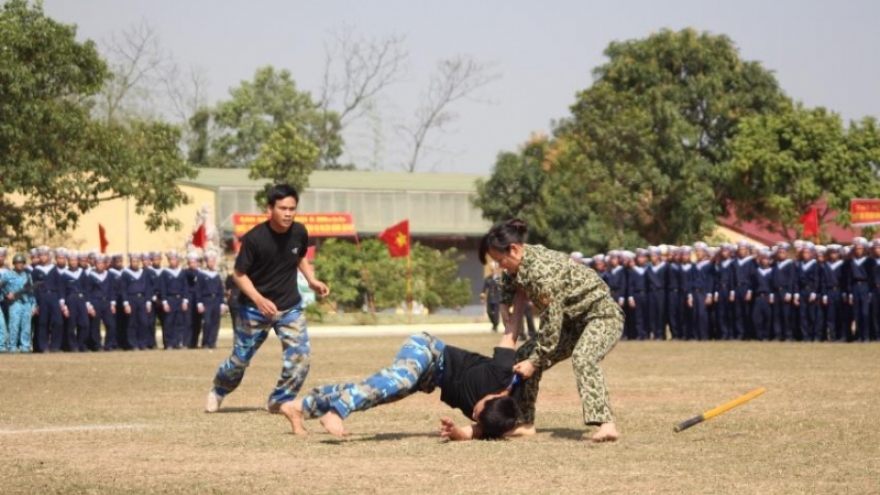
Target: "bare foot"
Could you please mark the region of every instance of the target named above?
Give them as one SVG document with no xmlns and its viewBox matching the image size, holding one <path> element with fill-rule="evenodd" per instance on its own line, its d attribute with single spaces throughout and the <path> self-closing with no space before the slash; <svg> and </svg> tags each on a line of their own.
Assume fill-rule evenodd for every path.
<svg viewBox="0 0 880 495">
<path fill-rule="evenodd" d="M 296 400 L 286 402 L 280 406 L 280 413 L 286 417 L 290 423 L 293 435 L 308 435 L 308 431 L 304 427 L 304 420 L 302 408 L 302 399 L 294 399 Z"/>
<path fill-rule="evenodd" d="M 345 437 L 346 433 L 344 428 L 343 419 L 334 411 L 330 411 L 322 416 L 319 421 L 326 431 L 332 435 L 342 438 Z"/>
<path fill-rule="evenodd" d="M 596 443 L 603 442 L 612 442 L 618 440 L 620 436 L 615 424 L 612 422 L 604 423 L 600 426 L 598 431 L 591 436 L 591 441 Z"/>
</svg>

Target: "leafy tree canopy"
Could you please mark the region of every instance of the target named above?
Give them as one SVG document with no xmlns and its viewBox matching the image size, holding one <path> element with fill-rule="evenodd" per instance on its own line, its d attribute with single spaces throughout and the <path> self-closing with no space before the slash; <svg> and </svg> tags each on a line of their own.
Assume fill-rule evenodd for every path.
<svg viewBox="0 0 880 495">
<path fill-rule="evenodd" d="M 102 201 L 123 197 L 133 199 L 138 212 L 147 215 L 147 226 L 151 229 L 178 226 L 169 215 L 178 205 L 187 203 L 188 199 L 175 184 L 177 179 L 193 176 L 193 171 L 183 159 L 177 146 L 180 136 L 178 128 L 161 123 L 133 121 L 125 125 L 110 125 L 92 120 L 89 116 L 90 98 L 98 92 L 109 76 L 106 63 L 100 58 L 92 41 L 76 42 L 76 27 L 59 23 L 45 16 L 41 5 L 31 6 L 24 0 L 12 0 L 3 5 L 0 15 L 0 154 L 4 170 L 0 178 L 0 209 L 5 213 L 0 238 L 24 240 L 32 229 L 64 231 L 75 226 L 79 218 Z"/>
</svg>

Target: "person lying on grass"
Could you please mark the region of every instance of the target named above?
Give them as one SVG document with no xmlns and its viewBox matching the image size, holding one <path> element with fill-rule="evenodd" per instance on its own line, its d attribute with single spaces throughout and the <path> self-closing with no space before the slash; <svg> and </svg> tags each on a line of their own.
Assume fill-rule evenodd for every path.
<svg viewBox="0 0 880 495">
<path fill-rule="evenodd" d="M 455 440 L 496 439 L 508 436 L 527 435 L 535 431 L 519 429 L 517 425 L 518 410 L 515 401 L 510 395 L 514 378 L 515 348 L 519 330 L 517 325 L 511 324 L 506 329 L 491 358 L 449 345 L 427 333 L 412 335 L 406 339 L 389 367 L 381 370 L 359 383 L 343 383 L 320 386 L 293 400 L 282 405 L 281 410 L 290 423 L 294 434 L 305 436 L 304 419 L 320 418 L 320 423 L 327 432 L 338 437 L 345 437 L 344 420 L 352 413 L 399 400 L 417 391 L 430 393 L 438 386 L 441 390 L 441 401 L 460 410 L 475 423 L 460 428 L 449 417 L 441 420 L 441 437 Z"/>
</svg>

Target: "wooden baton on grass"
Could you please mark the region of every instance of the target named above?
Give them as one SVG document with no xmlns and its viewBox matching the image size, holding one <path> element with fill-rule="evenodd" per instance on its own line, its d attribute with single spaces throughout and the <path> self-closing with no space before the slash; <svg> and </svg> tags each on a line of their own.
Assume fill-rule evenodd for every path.
<svg viewBox="0 0 880 495">
<path fill-rule="evenodd" d="M 765 392 L 765 388 L 761 387 L 740 397 L 685 421 L 675 426 L 674 431 L 680 432 L 695 425 L 708 420 L 738 406 L 739 406 L 759 396 Z"/>
</svg>

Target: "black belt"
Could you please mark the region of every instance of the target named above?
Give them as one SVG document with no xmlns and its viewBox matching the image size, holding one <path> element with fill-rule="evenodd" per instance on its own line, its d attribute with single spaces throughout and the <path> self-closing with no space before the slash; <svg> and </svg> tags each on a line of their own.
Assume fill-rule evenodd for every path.
<svg viewBox="0 0 880 495">
<path fill-rule="evenodd" d="M 641 290 L 637 290 L 632 292 L 634 293 L 632 294 L 643 294 L 647 291 Z"/>
<path fill-rule="evenodd" d="M 146 294 L 142 292 L 138 292 L 136 293 L 132 293 L 128 294 L 129 296 L 138 297 L 145 297 Z"/>
<path fill-rule="evenodd" d="M 770 294 L 767 292 L 759 292 L 755 295 L 759 296 L 757 297 L 766 296 Z"/>
<path fill-rule="evenodd" d="M 95 298 L 96 301 L 106 301 L 110 300 L 110 298 L 104 297 L 98 297 L 100 298 Z"/>
<path fill-rule="evenodd" d="M 855 281 L 854 283 L 857 285 L 866 285 L 869 283 L 866 281 Z"/>
<path fill-rule="evenodd" d="M 81 298 L 85 297 L 85 294 L 80 292 L 75 292 L 77 293 L 69 293 L 67 297 L 77 297 Z"/>
<path fill-rule="evenodd" d="M 179 294 L 170 294 L 167 296 L 171 298 L 175 298 L 179 299 L 184 297 L 183 295 Z"/>
<path fill-rule="evenodd" d="M 749 285 L 746 283 L 737 283 L 736 286 L 738 288 L 746 287 Z"/>
<path fill-rule="evenodd" d="M 203 295 L 203 298 L 209 298 L 211 299 L 219 297 L 218 295 L 214 294 L 210 294 L 206 295 Z"/>
</svg>

